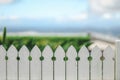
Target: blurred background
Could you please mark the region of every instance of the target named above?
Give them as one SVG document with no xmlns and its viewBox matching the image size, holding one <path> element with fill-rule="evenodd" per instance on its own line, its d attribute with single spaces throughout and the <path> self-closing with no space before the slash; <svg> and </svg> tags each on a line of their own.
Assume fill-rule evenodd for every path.
<svg viewBox="0 0 120 80">
<path fill-rule="evenodd" d="M 2 32 L 4 26 L 6 26 L 9 33 L 10 32 L 25 32 L 29 31 L 32 32 L 71 32 L 75 33 L 84 32 L 96 32 L 103 33 L 111 35 L 120 36 L 120 4 L 119 6 L 120 0 L 0 0 L 0 32 Z"/>
</svg>

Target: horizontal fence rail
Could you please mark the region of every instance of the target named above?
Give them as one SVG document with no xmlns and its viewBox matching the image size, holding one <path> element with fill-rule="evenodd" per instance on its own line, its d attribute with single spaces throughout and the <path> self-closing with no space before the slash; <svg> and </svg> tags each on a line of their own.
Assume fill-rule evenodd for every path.
<svg viewBox="0 0 120 80">
<path fill-rule="evenodd" d="M 77 52 L 74 46 L 70 46 L 66 53 L 64 50 L 61 46 L 58 47 L 55 52 L 53 52 L 50 46 L 46 46 L 44 50 L 41 52 L 39 48 L 36 46 L 35 45 L 31 51 L 30 52 L 26 46 L 23 46 L 18 52 L 17 50 L 13 45 L 6 51 L 4 47 L 1 44 L 0 49 L 0 80 L 119 80 L 117 75 L 118 75 L 116 71 L 116 64 L 119 62 L 116 62 L 116 56 L 114 50 L 112 50 L 112 48 L 108 46 L 104 51 L 101 51 L 97 46 L 95 47 L 90 51 L 84 46 Z M 117 52 L 120 52 L 118 49 L 117 48 Z"/>
</svg>

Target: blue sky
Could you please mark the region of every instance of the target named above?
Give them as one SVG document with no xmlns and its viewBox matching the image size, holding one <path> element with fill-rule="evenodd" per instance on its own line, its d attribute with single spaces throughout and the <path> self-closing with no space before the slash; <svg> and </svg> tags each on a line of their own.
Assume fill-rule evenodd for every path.
<svg viewBox="0 0 120 80">
<path fill-rule="evenodd" d="M 59 30 L 70 29 L 72 30 L 73 29 L 77 31 L 78 29 L 85 28 L 109 29 L 110 28 L 117 27 L 117 29 L 120 25 L 120 7 L 118 3 L 120 0 L 0 0 L 0 28 L 4 27 L 2 26 L 7 26 L 8 29 L 13 30 L 35 30 L 41 29 L 42 30 L 50 29 L 54 31 L 54 29 L 59 31 Z"/>
<path fill-rule="evenodd" d="M 1 15 L 10 16 L 14 15 L 12 16 L 26 17 L 41 17 L 39 18 L 44 17 L 55 17 L 59 16 L 64 15 L 79 13 L 82 11 L 86 11 L 86 8 L 88 7 L 84 7 L 86 3 L 84 1 L 74 0 L 76 1 L 70 0 L 20 0 L 17 2 L 12 4 L 11 2 L 11 4 L 1 5 Z M 82 4 L 79 3 L 82 2 Z"/>
</svg>

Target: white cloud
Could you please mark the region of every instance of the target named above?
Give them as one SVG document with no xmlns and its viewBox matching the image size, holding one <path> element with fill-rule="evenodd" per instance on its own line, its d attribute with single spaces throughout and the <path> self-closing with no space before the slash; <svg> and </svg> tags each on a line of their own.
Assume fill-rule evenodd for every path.
<svg viewBox="0 0 120 80">
<path fill-rule="evenodd" d="M 20 17 L 16 16 L 9 16 L 9 19 L 14 20 L 16 20 Z"/>
<path fill-rule="evenodd" d="M 100 16 L 104 19 L 120 19 L 120 13 L 114 13 L 116 14 L 108 13 L 104 13 Z"/>
<path fill-rule="evenodd" d="M 105 19 L 109 19 L 113 18 L 112 14 L 108 13 L 106 13 L 102 15 L 102 18 Z"/>
<path fill-rule="evenodd" d="M 86 20 L 88 18 L 88 14 L 84 13 L 80 14 L 71 16 L 70 17 L 71 20 L 76 21 Z"/>
<path fill-rule="evenodd" d="M 0 16 L 0 20 L 15 20 L 19 19 L 19 16 Z"/>
<path fill-rule="evenodd" d="M 56 21 L 59 22 L 72 21 L 83 21 L 87 19 L 88 18 L 88 14 L 86 13 L 80 13 L 82 14 L 77 14 L 66 16 L 62 16 L 56 17 Z"/>
<path fill-rule="evenodd" d="M 120 11 L 120 3 L 119 5 L 120 1 L 120 0 L 90 0 L 90 6 L 92 11 L 100 13 L 101 11 L 101 13 L 108 12 L 115 12 Z"/>
<path fill-rule="evenodd" d="M 12 3 L 14 0 L 0 0 L 0 4 Z"/>
</svg>

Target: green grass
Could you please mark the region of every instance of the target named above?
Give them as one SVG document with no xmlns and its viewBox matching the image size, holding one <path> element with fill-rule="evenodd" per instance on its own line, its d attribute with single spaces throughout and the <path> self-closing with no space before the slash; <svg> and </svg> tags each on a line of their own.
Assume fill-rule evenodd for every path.
<svg viewBox="0 0 120 80">
<path fill-rule="evenodd" d="M 7 49 L 12 45 L 14 45 L 17 49 L 18 50 L 24 45 L 26 45 L 30 51 L 36 44 L 40 49 L 42 52 L 47 44 L 48 45 L 52 48 L 53 51 L 55 51 L 58 46 L 61 45 L 66 52 L 67 50 L 69 47 L 69 46 L 73 45 L 76 49 L 78 52 L 82 45 L 89 46 L 91 44 L 90 39 L 88 36 L 84 37 L 54 37 L 56 36 L 50 37 L 41 37 L 35 36 L 37 37 L 29 36 L 7 36 L 5 44 L 3 44 L 2 43 L 2 37 L 0 37 L 0 44 L 3 45 L 5 45 L 3 46 Z"/>
</svg>

